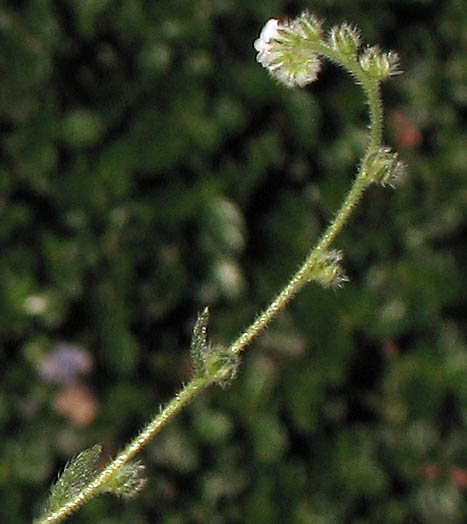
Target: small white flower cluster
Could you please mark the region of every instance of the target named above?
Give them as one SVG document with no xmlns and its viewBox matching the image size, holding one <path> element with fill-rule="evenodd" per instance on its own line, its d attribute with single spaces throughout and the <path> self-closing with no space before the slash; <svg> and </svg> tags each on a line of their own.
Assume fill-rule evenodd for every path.
<svg viewBox="0 0 467 524">
<path fill-rule="evenodd" d="M 318 40 L 321 35 L 321 23 L 308 13 L 304 13 L 295 20 L 270 19 L 263 28 L 258 39 L 254 43 L 254 47 L 258 52 L 257 61 L 264 67 L 280 82 L 289 87 L 303 87 L 315 80 L 321 68 L 321 64 L 317 54 L 310 49 L 309 43 Z"/>
<path fill-rule="evenodd" d="M 379 81 L 399 73 L 398 68 L 399 56 L 393 52 L 383 52 L 376 46 L 368 47 L 359 54 L 361 43 L 361 35 L 359 29 L 346 23 L 332 27 L 327 38 L 323 38 L 322 22 L 310 13 L 306 11 L 294 20 L 273 18 L 268 21 L 263 28 L 258 39 L 254 43 L 254 47 L 258 51 L 257 60 L 275 78 L 281 83 L 289 87 L 303 87 L 315 80 L 321 68 L 321 63 L 318 54 L 323 54 L 340 63 L 354 68 L 358 68 L 369 77 Z M 332 52 L 328 56 L 326 49 Z M 336 51 L 340 58 L 336 60 Z"/>
</svg>

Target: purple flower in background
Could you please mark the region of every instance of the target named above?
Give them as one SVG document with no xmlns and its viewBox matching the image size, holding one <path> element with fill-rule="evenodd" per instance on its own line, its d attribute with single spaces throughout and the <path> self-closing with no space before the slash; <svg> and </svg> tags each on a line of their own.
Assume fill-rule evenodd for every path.
<svg viewBox="0 0 467 524">
<path fill-rule="evenodd" d="M 92 358 L 89 352 L 83 348 L 79 346 L 66 343 L 59 343 L 54 348 L 41 362 L 39 368 L 39 373 L 42 378 L 50 382 L 61 383 L 67 383 L 73 381 L 79 373 L 86 373 L 90 371 L 93 363 Z"/>
</svg>

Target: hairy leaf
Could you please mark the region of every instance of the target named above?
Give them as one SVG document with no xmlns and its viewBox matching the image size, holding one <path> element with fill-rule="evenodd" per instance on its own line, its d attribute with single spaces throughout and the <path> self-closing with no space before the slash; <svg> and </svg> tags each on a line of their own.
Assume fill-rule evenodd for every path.
<svg viewBox="0 0 467 524">
<path fill-rule="evenodd" d="M 69 502 L 75 497 L 95 478 L 97 471 L 97 463 L 101 453 L 102 449 L 101 445 L 97 444 L 81 452 L 66 465 L 63 472 L 51 489 L 49 497 L 44 508 L 44 514 L 52 513 Z"/>
<path fill-rule="evenodd" d="M 203 375 L 205 371 L 205 363 L 206 355 L 209 351 L 209 343 L 207 337 L 207 328 L 209 317 L 209 311 L 207 306 L 198 317 L 193 330 L 190 349 L 193 361 L 194 371 L 195 375 Z"/>
</svg>

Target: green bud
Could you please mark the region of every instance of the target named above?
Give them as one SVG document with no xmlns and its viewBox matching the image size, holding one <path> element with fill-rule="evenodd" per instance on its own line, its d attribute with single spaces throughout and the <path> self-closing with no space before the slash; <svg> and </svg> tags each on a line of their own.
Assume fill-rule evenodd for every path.
<svg viewBox="0 0 467 524">
<path fill-rule="evenodd" d="M 340 251 L 333 250 L 329 251 L 323 252 L 318 252 L 315 257 L 315 263 L 311 266 L 310 273 L 310 280 L 314 280 L 320 282 L 325 287 L 341 287 L 348 279 L 345 275 L 340 264 L 342 258 L 342 254 Z"/>
<path fill-rule="evenodd" d="M 114 473 L 102 488 L 102 492 L 108 492 L 126 499 L 135 497 L 144 487 L 147 481 L 147 480 L 143 475 L 145 467 L 140 461 L 136 461 L 125 464 Z"/>
<path fill-rule="evenodd" d="M 355 55 L 361 44 L 361 36 L 359 30 L 347 23 L 340 24 L 342 25 L 335 26 L 331 29 L 328 40 L 331 47 L 346 57 L 356 56 Z"/>
<path fill-rule="evenodd" d="M 286 33 L 288 30 L 311 42 L 316 42 L 320 40 L 323 32 L 322 27 L 323 22 L 315 16 L 310 11 L 305 11 L 299 16 L 290 22 L 289 28 L 286 29 Z"/>
<path fill-rule="evenodd" d="M 399 155 L 386 146 L 382 146 L 368 155 L 365 161 L 365 168 L 368 176 L 373 181 L 379 183 L 384 186 L 388 185 L 394 187 L 397 182 L 405 172 L 405 166 L 399 159 Z"/>
<path fill-rule="evenodd" d="M 393 51 L 382 53 L 377 45 L 365 49 L 359 58 L 359 62 L 362 69 L 364 71 L 371 77 L 377 80 L 383 80 L 389 77 L 401 73 L 398 69 L 399 61 L 399 56 Z"/>
<path fill-rule="evenodd" d="M 213 345 L 209 342 L 207 330 L 209 317 L 209 311 L 206 307 L 200 315 L 199 315 L 193 330 L 191 345 L 191 352 L 194 368 L 194 376 L 200 378 L 207 378 L 210 382 L 219 384 L 224 387 L 229 384 L 237 375 L 240 359 L 238 355 L 230 352 L 223 346 L 217 345 Z"/>
<path fill-rule="evenodd" d="M 216 383 L 223 387 L 228 386 L 237 376 L 240 363 L 240 358 L 237 354 L 230 352 L 223 346 L 216 346 L 211 348 L 211 350 L 206 357 L 206 376 Z"/>
</svg>

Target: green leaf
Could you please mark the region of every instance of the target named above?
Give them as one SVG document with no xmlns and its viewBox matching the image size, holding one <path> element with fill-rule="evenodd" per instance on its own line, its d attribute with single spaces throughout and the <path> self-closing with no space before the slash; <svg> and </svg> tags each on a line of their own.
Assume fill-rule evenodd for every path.
<svg viewBox="0 0 467 524">
<path fill-rule="evenodd" d="M 63 472 L 51 489 L 49 497 L 44 508 L 43 514 L 49 514 L 54 512 L 69 502 L 81 492 L 95 477 L 97 473 L 97 463 L 101 453 L 102 449 L 101 445 L 97 444 L 81 452 L 66 465 Z"/>
<path fill-rule="evenodd" d="M 237 376 L 240 360 L 238 355 L 232 353 L 226 348 L 220 345 L 211 345 L 208 340 L 207 333 L 207 326 L 209 318 L 209 311 L 207 306 L 199 316 L 194 327 L 190 349 L 193 361 L 194 369 L 194 377 L 200 377 L 209 378 L 211 382 L 216 383 L 224 387 L 230 384 L 233 379 Z"/>
<path fill-rule="evenodd" d="M 205 374 L 206 356 L 209 353 L 210 347 L 207 336 L 207 327 L 209 319 L 209 309 L 206 307 L 198 317 L 193 330 L 190 350 L 193 362 L 195 376 L 201 376 Z"/>
</svg>

